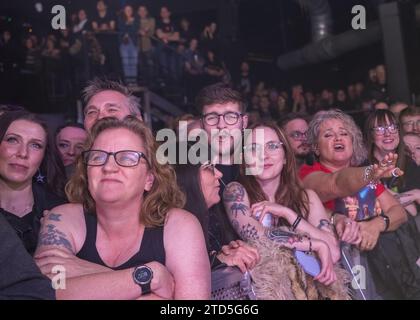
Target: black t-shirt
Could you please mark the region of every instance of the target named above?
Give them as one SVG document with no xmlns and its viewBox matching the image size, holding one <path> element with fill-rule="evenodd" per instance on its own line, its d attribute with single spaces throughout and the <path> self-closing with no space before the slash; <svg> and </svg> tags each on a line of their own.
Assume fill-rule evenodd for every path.
<svg viewBox="0 0 420 320">
<path fill-rule="evenodd" d="M 180 31 L 175 27 L 177 26 L 171 22 L 167 23 L 161 20 L 160 19 L 157 23 L 157 25 L 156 30 L 160 29 L 163 33 L 172 33 Z M 172 46 L 174 46 L 178 44 L 178 42 L 176 41 L 169 41 L 169 45 Z"/>
<path fill-rule="evenodd" d="M 107 11 L 105 16 L 103 17 L 102 17 L 98 15 L 100 14 L 96 13 L 93 19 L 93 22 L 95 22 L 98 24 L 98 28 L 101 30 L 103 25 L 107 25 L 108 29 L 111 29 L 110 23 L 112 22 L 110 21 L 116 21 L 114 16 L 110 13 Z"/>
<path fill-rule="evenodd" d="M 34 183 L 32 185 L 34 200 L 34 205 L 31 212 L 22 217 L 17 216 L 0 208 L 1 215 L 4 216 L 22 241 L 29 254 L 33 255 L 37 245 L 40 228 L 40 219 L 42 218 L 44 210 L 49 210 L 66 202 L 64 200 L 49 192 L 41 185 Z"/>
</svg>

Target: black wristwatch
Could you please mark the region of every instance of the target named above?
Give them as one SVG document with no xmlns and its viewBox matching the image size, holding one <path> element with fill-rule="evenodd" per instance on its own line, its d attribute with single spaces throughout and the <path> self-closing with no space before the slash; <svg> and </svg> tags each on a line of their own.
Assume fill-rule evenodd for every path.
<svg viewBox="0 0 420 320">
<path fill-rule="evenodd" d="M 390 224 L 390 218 L 386 215 L 382 213 L 382 214 L 379 215 L 379 218 L 380 216 L 383 220 L 385 224 L 385 228 L 383 232 L 387 232 L 389 228 Z"/>
<path fill-rule="evenodd" d="M 151 268 L 145 265 L 142 265 L 135 268 L 133 274 L 133 279 L 136 284 L 140 286 L 142 291 L 142 295 L 148 294 L 151 293 L 151 282 L 153 278 L 153 272 Z"/>
</svg>

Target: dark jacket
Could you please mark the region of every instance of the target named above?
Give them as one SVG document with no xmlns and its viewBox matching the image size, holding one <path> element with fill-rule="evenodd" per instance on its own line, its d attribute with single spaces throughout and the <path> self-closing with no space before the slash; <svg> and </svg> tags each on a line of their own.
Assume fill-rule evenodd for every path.
<svg viewBox="0 0 420 320">
<path fill-rule="evenodd" d="M 55 293 L 48 278 L 43 276 L 30 255 L 26 251 L 21 241 L 17 236 L 15 231 L 8 223 L 2 215 L 0 215 L 0 300 L 9 299 L 55 299 Z"/>
</svg>

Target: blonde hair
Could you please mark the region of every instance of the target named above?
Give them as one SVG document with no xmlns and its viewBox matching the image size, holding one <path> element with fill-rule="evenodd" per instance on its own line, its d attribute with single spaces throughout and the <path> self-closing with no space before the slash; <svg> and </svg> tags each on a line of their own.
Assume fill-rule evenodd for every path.
<svg viewBox="0 0 420 320">
<path fill-rule="evenodd" d="M 98 121 L 92 129 L 85 144 L 85 150 L 89 150 L 98 136 L 105 130 L 113 129 L 124 128 L 132 132 L 141 138 L 144 144 L 145 151 L 145 155 L 148 161 L 149 169 L 155 177 L 151 190 L 144 193 L 143 201 L 139 215 L 141 223 L 148 227 L 155 227 L 164 225 L 165 219 L 168 212 L 171 208 L 183 208 L 185 201 L 185 196 L 179 189 L 176 182 L 176 177 L 174 169 L 168 165 L 162 165 L 157 161 L 156 156 L 157 145 L 151 131 L 143 122 L 132 116 L 128 116 L 123 120 L 119 120 L 115 118 L 104 118 Z M 70 202 L 77 203 L 82 203 L 86 211 L 92 213 L 96 211 L 95 201 L 90 194 L 88 187 L 87 166 L 84 164 L 83 157 L 79 157 L 76 163 L 76 172 L 66 186 L 66 194 Z"/>
<path fill-rule="evenodd" d="M 312 147 L 313 151 L 317 148 L 320 131 L 320 127 L 322 123 L 328 120 L 335 119 L 341 121 L 351 137 L 353 146 L 353 153 L 350 162 L 351 166 L 358 166 L 365 162 L 367 158 L 367 152 L 365 146 L 363 142 L 363 136 L 361 131 L 354 121 L 352 117 L 346 114 L 339 110 L 329 110 L 327 111 L 320 111 L 315 114 L 313 118 L 309 124 L 308 135 L 308 142 Z"/>
</svg>

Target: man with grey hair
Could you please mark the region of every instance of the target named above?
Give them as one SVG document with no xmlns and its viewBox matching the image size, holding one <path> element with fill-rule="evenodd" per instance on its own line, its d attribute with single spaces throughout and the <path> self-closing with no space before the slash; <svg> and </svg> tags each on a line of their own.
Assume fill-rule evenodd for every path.
<svg viewBox="0 0 420 320">
<path fill-rule="evenodd" d="M 114 117 L 121 120 L 128 115 L 132 115 L 143 121 L 140 110 L 141 107 L 139 99 L 133 95 L 127 87 L 118 82 L 105 79 L 95 78 L 94 80 L 89 82 L 87 87 L 83 91 L 83 97 L 85 105 L 84 110 L 84 125 L 88 133 L 90 130 L 97 121 L 105 117 Z"/>
</svg>

